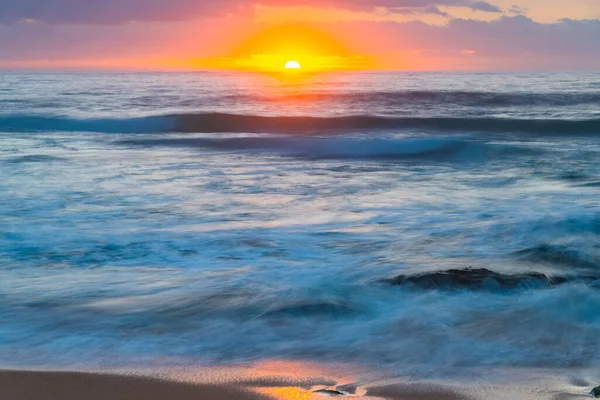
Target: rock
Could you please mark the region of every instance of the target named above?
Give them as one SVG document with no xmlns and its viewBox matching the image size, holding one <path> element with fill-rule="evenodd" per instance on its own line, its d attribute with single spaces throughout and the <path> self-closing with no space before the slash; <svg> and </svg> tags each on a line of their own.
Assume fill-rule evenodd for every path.
<svg viewBox="0 0 600 400">
<path fill-rule="evenodd" d="M 482 290 L 499 290 L 529 288 L 548 288 L 569 282 L 569 279 L 564 277 L 549 277 L 543 274 L 534 272 L 514 274 L 503 274 L 482 268 L 479 269 L 467 268 L 465 269 L 454 269 L 442 271 L 436 271 L 414 275 L 401 275 L 384 281 L 396 286 L 400 286 L 415 287 L 423 289 L 430 289 L 453 290 L 461 289 Z"/>
<path fill-rule="evenodd" d="M 595 388 L 590 392 L 590 396 L 596 398 L 600 398 L 600 386 L 599 386 Z"/>
<path fill-rule="evenodd" d="M 320 389 L 322 390 L 317 390 L 312 393 L 315 393 L 327 396 L 336 397 L 342 396 L 346 396 L 349 394 L 348 393 L 336 390 L 326 389 Z"/>
</svg>

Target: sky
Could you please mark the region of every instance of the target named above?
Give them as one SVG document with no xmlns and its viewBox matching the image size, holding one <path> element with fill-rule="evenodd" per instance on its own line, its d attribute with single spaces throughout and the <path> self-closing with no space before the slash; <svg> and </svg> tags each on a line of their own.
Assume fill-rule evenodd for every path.
<svg viewBox="0 0 600 400">
<path fill-rule="evenodd" d="M 0 69 L 187 70 L 213 68 L 254 69 L 277 67 L 289 58 L 298 58 L 317 69 L 464 70 L 543 70 L 600 69 L 600 0 L 250 0 L 0 0 Z"/>
</svg>

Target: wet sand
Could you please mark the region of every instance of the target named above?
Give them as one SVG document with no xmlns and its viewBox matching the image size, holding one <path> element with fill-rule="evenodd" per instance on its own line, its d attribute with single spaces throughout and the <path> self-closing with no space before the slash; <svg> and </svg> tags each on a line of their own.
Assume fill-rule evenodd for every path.
<svg viewBox="0 0 600 400">
<path fill-rule="evenodd" d="M 267 400 L 271 399 L 292 400 L 316 400 L 331 397 L 341 398 L 348 397 L 366 399 L 414 400 L 418 399 L 459 400 L 467 397 L 447 392 L 416 387 L 411 388 L 391 385 L 371 389 L 367 392 L 357 392 L 355 388 L 349 387 L 343 396 L 342 392 L 336 393 L 335 389 L 327 390 L 327 384 L 309 388 L 312 382 L 308 380 L 301 381 L 291 378 L 287 380 L 278 378 L 266 379 L 245 380 L 213 384 L 184 382 L 138 376 L 90 373 L 66 372 L 46 372 L 2 371 L 0 375 L 0 400 L 197 400 L 201 399 L 220 400 Z"/>
<path fill-rule="evenodd" d="M 266 399 L 264 395 L 238 387 L 222 385 L 192 384 L 140 377 L 97 374 L 62 372 L 10 372 L 0 372 L 0 400 L 7 400 L 143 400 L 194 400 L 203 399 L 226 400 L 234 399 L 247 400 L 255 400 Z"/>
<path fill-rule="evenodd" d="M 585 398 L 592 381 L 576 379 L 555 379 L 544 374 L 536 375 L 533 370 L 530 377 L 521 381 L 500 377 L 495 382 L 451 383 L 416 382 L 389 378 L 358 380 L 356 375 L 336 375 L 312 365 L 302 364 L 275 363 L 267 366 L 200 369 L 163 373 L 137 371 L 132 373 L 114 372 L 99 373 L 73 372 L 0 371 L 0 400 L 210 400 L 321 400 L 329 397 L 361 399 L 416 400 L 471 400 L 492 398 L 505 400 L 520 399 L 537 399 L 560 400 Z M 507 376 L 517 376 L 511 373 Z"/>
</svg>

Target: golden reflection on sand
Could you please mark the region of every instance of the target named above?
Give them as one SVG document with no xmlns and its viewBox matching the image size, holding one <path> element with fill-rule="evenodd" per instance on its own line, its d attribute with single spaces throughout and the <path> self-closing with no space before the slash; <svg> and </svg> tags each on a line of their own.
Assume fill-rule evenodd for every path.
<svg viewBox="0 0 600 400">
<path fill-rule="evenodd" d="M 295 387 L 286 387 L 284 388 L 261 388 L 257 389 L 257 392 L 279 400 L 311 400 L 322 399 L 325 397 L 314 392 Z"/>
<path fill-rule="evenodd" d="M 182 382 L 212 384 L 243 388 L 263 396 L 267 399 L 290 400 L 321 400 L 329 398 L 328 393 L 319 393 L 314 391 L 325 390 L 336 390 L 339 386 L 349 385 L 353 387 L 350 394 L 341 397 L 365 398 L 366 389 L 360 387 L 354 388 L 353 384 L 369 375 L 366 371 L 358 366 L 325 364 L 306 362 L 277 360 L 260 362 L 244 366 L 187 370 L 172 372 L 161 377 Z"/>
<path fill-rule="evenodd" d="M 292 361 L 270 361 L 254 364 L 254 385 L 258 386 L 256 392 L 278 400 L 322 400 L 331 397 L 339 397 L 328 395 L 327 390 L 335 391 L 337 387 L 355 383 L 363 373 L 356 368 L 347 365 L 343 367 L 332 365 Z M 353 392 L 341 397 L 351 397 L 365 399 L 366 390 L 357 387 Z"/>
</svg>

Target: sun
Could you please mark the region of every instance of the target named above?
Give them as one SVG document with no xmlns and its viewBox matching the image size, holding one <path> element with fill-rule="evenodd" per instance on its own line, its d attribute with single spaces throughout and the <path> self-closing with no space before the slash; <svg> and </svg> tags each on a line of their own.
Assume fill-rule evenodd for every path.
<svg viewBox="0 0 600 400">
<path fill-rule="evenodd" d="M 288 69 L 301 69 L 301 66 L 299 62 L 298 61 L 290 60 L 292 61 L 288 61 L 285 65 L 285 68 Z"/>
<path fill-rule="evenodd" d="M 257 30 L 232 48 L 230 52 L 225 56 L 208 59 L 205 65 L 215 68 L 268 73 L 278 75 L 284 71 L 286 76 L 308 76 L 315 73 L 340 70 L 353 70 L 364 69 L 371 64 L 367 56 L 353 53 L 335 33 L 330 33 L 310 25 L 293 23 L 271 26 Z"/>
</svg>

